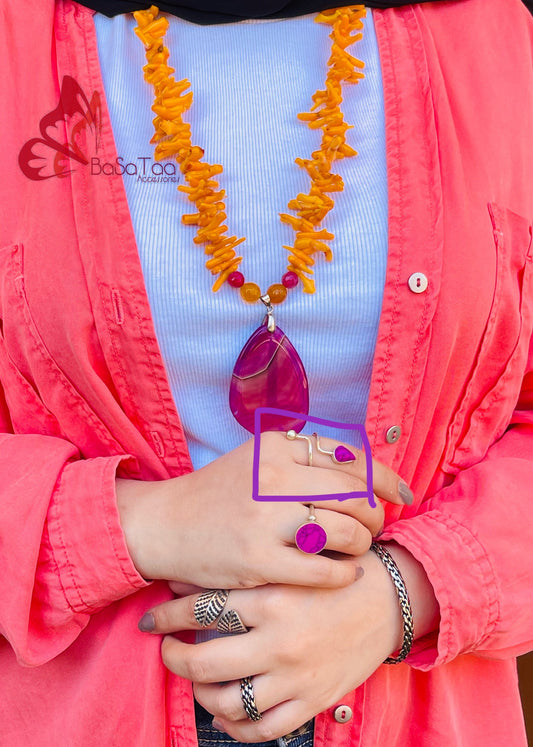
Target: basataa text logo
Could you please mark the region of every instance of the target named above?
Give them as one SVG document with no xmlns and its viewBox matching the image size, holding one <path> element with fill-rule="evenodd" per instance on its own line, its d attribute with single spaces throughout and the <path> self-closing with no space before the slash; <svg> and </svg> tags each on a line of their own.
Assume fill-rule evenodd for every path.
<svg viewBox="0 0 533 747">
<path fill-rule="evenodd" d="M 116 158 L 114 163 L 102 161 L 99 157 L 96 156 L 91 158 L 91 175 L 96 176 L 105 176 L 120 175 L 135 176 L 137 180 L 146 183 L 163 183 L 168 182 L 179 183 L 180 179 L 177 171 L 177 167 L 176 163 L 166 163 L 154 162 L 152 158 L 147 156 L 143 157 L 138 157 L 133 161 L 125 162 L 124 158 L 120 156 Z"/>
</svg>

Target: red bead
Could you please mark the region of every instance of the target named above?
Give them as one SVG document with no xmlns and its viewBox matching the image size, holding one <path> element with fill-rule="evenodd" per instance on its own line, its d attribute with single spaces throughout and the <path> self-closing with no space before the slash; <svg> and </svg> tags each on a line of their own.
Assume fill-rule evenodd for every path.
<svg viewBox="0 0 533 747">
<path fill-rule="evenodd" d="M 240 288 L 244 284 L 245 280 L 244 276 L 241 272 L 235 271 L 228 276 L 227 281 L 230 286 L 236 288 Z"/>
<path fill-rule="evenodd" d="M 289 271 L 283 275 L 282 280 L 282 285 L 289 289 L 293 288 L 297 286 L 299 281 L 298 275 L 293 271 Z"/>
</svg>

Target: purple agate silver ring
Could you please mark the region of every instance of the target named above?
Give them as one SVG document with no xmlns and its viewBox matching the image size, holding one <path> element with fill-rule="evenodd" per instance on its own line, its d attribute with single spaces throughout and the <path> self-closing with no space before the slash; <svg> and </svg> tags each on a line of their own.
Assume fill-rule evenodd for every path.
<svg viewBox="0 0 533 747">
<path fill-rule="evenodd" d="M 315 513 L 313 504 L 309 504 L 309 515 L 306 522 L 300 525 L 295 532 L 295 543 L 297 548 L 301 551 L 307 554 L 316 554 L 322 551 L 326 545 L 327 541 L 327 534 L 324 528 L 318 522 Z"/>
<path fill-rule="evenodd" d="M 352 463 L 356 461 L 356 456 L 352 451 L 342 444 L 338 444 L 333 450 L 327 450 L 321 447 L 319 437 L 316 432 L 311 435 L 315 438 L 317 451 L 322 454 L 329 456 L 335 464 L 342 465 Z M 290 440 L 300 439 L 306 441 L 308 445 L 308 466 L 313 466 L 313 444 L 312 440 L 309 436 L 298 434 L 294 429 L 286 432 L 286 437 Z"/>
<path fill-rule="evenodd" d="M 329 455 L 334 463 L 339 464 L 348 464 L 356 461 L 356 455 L 345 446 L 341 444 L 335 447 L 335 449 L 331 451 L 325 449 L 321 447 L 318 434 L 313 432 L 312 436 L 316 439 L 316 446 L 318 451 L 323 454 Z"/>
</svg>

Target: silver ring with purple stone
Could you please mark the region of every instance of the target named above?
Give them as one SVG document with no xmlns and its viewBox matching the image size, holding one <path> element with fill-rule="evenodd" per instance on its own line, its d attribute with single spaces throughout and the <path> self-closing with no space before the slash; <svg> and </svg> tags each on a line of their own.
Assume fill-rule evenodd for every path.
<svg viewBox="0 0 533 747">
<path fill-rule="evenodd" d="M 309 515 L 306 522 L 298 527 L 295 533 L 295 543 L 297 548 L 301 551 L 307 554 L 316 554 L 322 551 L 326 545 L 327 541 L 327 534 L 324 528 L 318 522 L 315 513 L 313 504 L 309 504 Z"/>
<path fill-rule="evenodd" d="M 340 443 L 332 452 L 321 447 L 318 434 L 314 433 L 312 434 L 316 441 L 316 447 L 319 452 L 325 455 L 329 455 L 334 463 L 339 464 L 346 464 L 356 462 L 356 455 L 345 446 Z"/>
</svg>

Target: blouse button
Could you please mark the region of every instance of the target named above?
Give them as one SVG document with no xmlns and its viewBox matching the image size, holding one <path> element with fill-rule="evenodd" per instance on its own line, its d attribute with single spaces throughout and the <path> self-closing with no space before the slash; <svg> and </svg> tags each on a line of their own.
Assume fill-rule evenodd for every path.
<svg viewBox="0 0 533 747">
<path fill-rule="evenodd" d="M 396 443 L 399 439 L 401 435 L 401 427 L 398 425 L 394 425 L 389 428 L 386 433 L 386 439 L 387 443 L 392 444 Z"/>
<path fill-rule="evenodd" d="M 411 291 L 415 293 L 422 293 L 426 291 L 428 286 L 428 280 L 427 276 L 422 273 L 418 272 L 411 275 L 408 280 L 408 284 Z"/>
<path fill-rule="evenodd" d="M 335 709 L 334 716 L 335 720 L 339 723 L 345 723 L 351 720 L 353 714 L 352 710 L 349 706 L 345 705 L 340 705 Z"/>
</svg>

